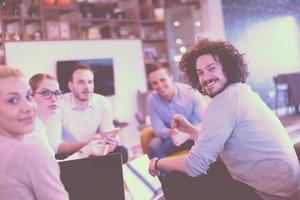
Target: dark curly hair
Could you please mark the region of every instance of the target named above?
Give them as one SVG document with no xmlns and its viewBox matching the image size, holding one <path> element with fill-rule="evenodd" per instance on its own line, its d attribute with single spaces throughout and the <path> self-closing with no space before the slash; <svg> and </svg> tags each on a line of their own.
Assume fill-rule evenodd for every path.
<svg viewBox="0 0 300 200">
<path fill-rule="evenodd" d="M 224 74 L 225 74 L 228 80 L 227 85 L 234 83 L 240 82 L 244 82 L 249 74 L 247 70 L 247 65 L 243 59 L 244 54 L 240 54 L 237 49 L 235 49 L 233 45 L 226 41 L 216 40 L 218 41 L 213 41 L 206 38 L 201 38 L 203 39 L 198 39 L 196 43 L 183 55 L 179 64 L 179 68 L 185 75 L 189 83 L 194 89 L 198 89 L 201 93 L 205 95 L 207 94 L 199 83 L 198 76 L 196 72 L 196 61 L 198 57 L 203 55 L 210 54 L 212 55 L 214 59 L 222 65 Z"/>
</svg>

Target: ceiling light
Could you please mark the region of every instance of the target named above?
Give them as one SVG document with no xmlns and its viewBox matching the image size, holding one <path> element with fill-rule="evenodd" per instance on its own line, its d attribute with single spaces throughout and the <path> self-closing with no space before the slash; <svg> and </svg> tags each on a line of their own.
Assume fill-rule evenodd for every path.
<svg viewBox="0 0 300 200">
<path fill-rule="evenodd" d="M 181 53 L 185 53 L 186 51 L 186 47 L 182 46 L 183 47 L 179 47 L 181 48 L 179 49 Z"/>
<path fill-rule="evenodd" d="M 201 26 L 201 21 L 195 21 L 195 26 Z"/>
<path fill-rule="evenodd" d="M 176 44 L 182 44 L 182 39 L 178 38 L 176 40 Z"/>
<path fill-rule="evenodd" d="M 174 61 L 176 62 L 180 62 L 181 58 L 181 55 L 175 55 L 173 58 Z"/>
<path fill-rule="evenodd" d="M 177 27 L 180 26 L 180 22 L 179 21 L 175 21 L 174 20 L 173 25 Z"/>
</svg>

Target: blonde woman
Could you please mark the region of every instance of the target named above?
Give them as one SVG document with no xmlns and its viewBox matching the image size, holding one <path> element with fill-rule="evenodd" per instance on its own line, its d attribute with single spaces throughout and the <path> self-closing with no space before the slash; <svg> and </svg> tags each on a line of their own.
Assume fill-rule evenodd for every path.
<svg viewBox="0 0 300 200">
<path fill-rule="evenodd" d="M 64 200 L 69 198 L 59 178 L 59 167 L 53 158 L 42 148 L 38 145 L 30 144 L 25 144 L 23 141 L 24 135 L 32 132 L 35 126 L 36 108 L 32 95 L 32 91 L 30 87 L 23 77 L 19 70 L 4 66 L 0 66 L 0 71 L 0 189 L 1 199 L 11 199 L 9 200 L 23 199 Z"/>
</svg>

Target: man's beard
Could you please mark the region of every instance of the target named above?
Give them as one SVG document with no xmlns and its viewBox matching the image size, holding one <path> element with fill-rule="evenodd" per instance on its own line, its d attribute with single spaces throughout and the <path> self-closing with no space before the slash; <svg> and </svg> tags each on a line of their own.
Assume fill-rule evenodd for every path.
<svg viewBox="0 0 300 200">
<path fill-rule="evenodd" d="M 85 102 L 90 100 L 90 98 L 91 94 L 89 93 L 88 97 L 83 98 L 81 97 L 81 93 L 77 92 L 74 92 L 74 95 L 76 99 L 82 102 Z"/>
</svg>

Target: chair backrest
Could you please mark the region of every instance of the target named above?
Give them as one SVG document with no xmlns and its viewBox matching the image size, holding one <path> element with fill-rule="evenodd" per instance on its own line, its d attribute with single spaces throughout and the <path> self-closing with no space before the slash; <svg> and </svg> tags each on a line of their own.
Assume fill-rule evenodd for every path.
<svg viewBox="0 0 300 200">
<path fill-rule="evenodd" d="M 275 85 L 275 89 L 277 92 L 280 91 L 287 91 L 288 89 L 288 83 L 287 76 L 283 74 L 282 75 L 278 75 L 273 77 L 273 80 Z"/>
<path fill-rule="evenodd" d="M 153 128 L 151 127 L 146 127 L 142 129 L 140 136 L 141 142 L 141 146 L 144 154 L 149 154 L 149 144 L 154 135 L 153 132 Z"/>
<path fill-rule="evenodd" d="M 143 127 L 146 122 L 146 117 L 148 116 L 147 107 L 147 98 L 149 94 L 152 91 L 148 91 L 142 92 L 143 91 L 138 91 L 137 94 L 137 105 L 138 111 L 135 115 L 137 119 L 140 124 L 141 127 L 143 128 Z"/>
</svg>

